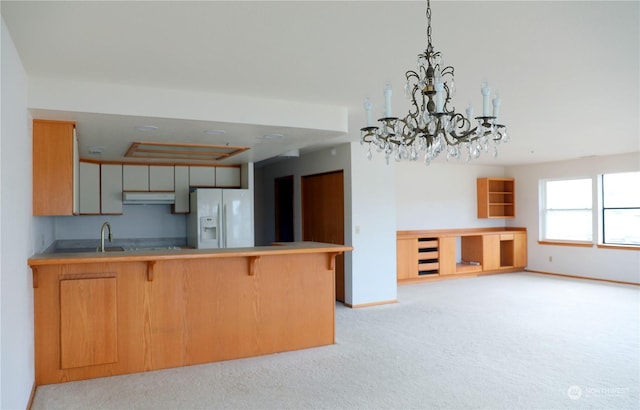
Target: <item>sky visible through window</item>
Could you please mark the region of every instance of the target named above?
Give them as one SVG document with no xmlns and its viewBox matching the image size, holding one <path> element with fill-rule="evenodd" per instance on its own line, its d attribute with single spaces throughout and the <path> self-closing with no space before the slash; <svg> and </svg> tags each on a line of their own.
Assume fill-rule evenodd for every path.
<svg viewBox="0 0 640 410">
<path fill-rule="evenodd" d="M 593 236 L 592 229 L 592 179 L 577 179 L 574 180 L 547 181 L 545 187 L 546 197 L 544 233 L 545 239 L 575 241 L 591 241 Z"/>
<path fill-rule="evenodd" d="M 603 219 L 604 243 L 609 244 L 640 245 L 640 172 L 608 174 L 603 175 Z"/>
</svg>

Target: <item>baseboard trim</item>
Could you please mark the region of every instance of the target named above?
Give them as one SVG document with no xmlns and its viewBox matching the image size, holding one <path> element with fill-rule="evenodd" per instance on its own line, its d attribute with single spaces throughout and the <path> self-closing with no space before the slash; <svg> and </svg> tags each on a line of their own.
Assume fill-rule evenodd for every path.
<svg viewBox="0 0 640 410">
<path fill-rule="evenodd" d="M 36 387 L 35 379 L 32 386 L 31 392 L 26 408 L 26 410 L 31 410 L 31 409 L 35 395 L 37 385 Z"/>
<path fill-rule="evenodd" d="M 398 303 L 397 299 L 393 300 L 391 300 L 376 302 L 352 305 L 353 304 L 344 303 L 345 306 L 351 308 L 363 308 L 376 306 L 389 304 L 393 304 Z"/>
<path fill-rule="evenodd" d="M 620 281 L 612 280 L 608 279 L 596 278 L 581 276 L 564 274 L 554 273 L 542 271 L 525 269 L 525 272 L 535 273 L 554 276 L 564 277 L 577 279 L 581 279 L 597 281 L 612 283 L 629 285 L 640 286 L 639 283 Z"/>
</svg>

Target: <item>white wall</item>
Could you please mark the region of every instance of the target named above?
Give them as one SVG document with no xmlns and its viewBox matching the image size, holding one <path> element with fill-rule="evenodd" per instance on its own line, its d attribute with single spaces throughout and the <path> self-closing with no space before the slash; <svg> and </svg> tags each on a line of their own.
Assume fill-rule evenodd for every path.
<svg viewBox="0 0 640 410">
<path fill-rule="evenodd" d="M 295 240 L 301 240 L 301 213 L 300 180 L 302 176 L 344 169 L 345 221 L 345 244 L 352 245 L 355 249 L 345 255 L 345 303 L 355 306 L 367 304 L 394 301 L 396 297 L 395 224 L 395 204 L 393 192 L 395 163 L 386 167 L 383 159 L 377 158 L 372 161 L 367 161 L 364 149 L 357 143 L 337 145 L 334 156 L 330 148 L 256 169 L 256 244 L 268 244 L 275 239 L 274 212 L 274 179 L 283 176 L 294 175 L 294 196 Z"/>
<path fill-rule="evenodd" d="M 353 306 L 392 301 L 397 300 L 396 248 L 396 205 L 394 189 L 396 181 L 396 164 L 393 160 L 388 166 L 383 155 L 377 155 L 371 160 L 366 159 L 366 148 L 355 142 L 351 144 L 352 196 L 352 207 L 353 223 L 351 227 L 353 251 L 352 284 L 352 302 Z"/>
<path fill-rule="evenodd" d="M 186 238 L 186 215 L 171 214 L 170 205 L 123 205 L 123 215 L 81 216 L 65 216 L 55 217 L 55 239 L 61 240 L 66 239 L 99 239 L 101 226 L 106 220 L 111 224 L 114 240 L 121 239 L 152 238 Z"/>
<path fill-rule="evenodd" d="M 1 123 L 0 156 L 0 284 L 1 297 L 0 306 L 1 317 L 0 378 L 0 409 L 26 409 L 34 380 L 33 301 L 32 274 L 25 261 L 34 253 L 31 183 L 31 119 L 27 111 L 27 76 L 3 19 L 1 29 Z"/>
<path fill-rule="evenodd" d="M 516 217 L 513 223 L 519 226 L 526 226 L 528 230 L 528 269 L 546 272 L 572 275 L 636 283 L 640 283 L 640 251 L 632 250 L 600 249 L 594 246 L 588 248 L 538 244 L 539 234 L 539 205 L 538 188 L 540 179 L 571 178 L 594 178 L 603 173 L 640 171 L 640 153 L 587 158 L 577 160 L 545 163 L 533 165 L 511 166 L 506 169 L 506 174 L 516 179 Z M 594 230 L 598 225 L 594 221 Z M 629 189 L 639 189 L 637 186 Z M 553 261 L 548 261 L 551 255 Z"/>
<path fill-rule="evenodd" d="M 477 212 L 476 179 L 482 177 L 504 177 L 504 168 L 500 166 L 491 166 L 452 162 L 436 162 L 427 166 L 421 161 L 416 162 L 402 162 L 396 164 L 395 193 L 397 212 L 397 230 L 421 230 L 505 226 L 508 220 L 502 219 L 477 219 Z M 516 189 L 520 188 L 516 183 Z"/>
</svg>

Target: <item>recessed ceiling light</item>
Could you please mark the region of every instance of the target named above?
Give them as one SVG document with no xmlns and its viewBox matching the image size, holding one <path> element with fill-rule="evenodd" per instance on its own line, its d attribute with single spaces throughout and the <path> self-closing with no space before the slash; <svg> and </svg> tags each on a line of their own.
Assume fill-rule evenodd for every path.
<svg viewBox="0 0 640 410">
<path fill-rule="evenodd" d="M 144 125 L 140 126 L 136 126 L 135 129 L 141 131 L 155 131 L 159 129 L 159 127 L 152 125 Z"/>
<path fill-rule="evenodd" d="M 221 129 L 208 129 L 210 130 L 205 130 L 204 133 L 208 135 L 221 135 L 226 133 L 226 131 Z"/>
<path fill-rule="evenodd" d="M 102 154 L 104 150 L 104 146 L 90 146 L 88 149 L 88 153 L 91 154 Z"/>
<path fill-rule="evenodd" d="M 275 133 L 270 133 L 272 134 L 267 134 L 260 137 L 260 138 L 269 139 L 279 139 L 284 137 L 284 135 L 283 134 Z"/>
</svg>

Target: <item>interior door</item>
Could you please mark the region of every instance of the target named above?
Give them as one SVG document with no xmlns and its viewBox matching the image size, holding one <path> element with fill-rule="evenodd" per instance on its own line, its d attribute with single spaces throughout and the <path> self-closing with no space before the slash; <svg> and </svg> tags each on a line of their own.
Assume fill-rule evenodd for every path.
<svg viewBox="0 0 640 410">
<path fill-rule="evenodd" d="M 311 175 L 302 177 L 302 234 L 303 240 L 338 244 L 344 244 L 344 183 L 343 170 L 327 173 Z M 336 257 L 336 299 L 343 303 L 345 299 L 344 274 L 344 254 Z"/>
<path fill-rule="evenodd" d="M 294 242 L 294 202 L 293 175 L 277 178 L 274 183 L 275 217 L 275 240 L 278 242 Z"/>
</svg>

